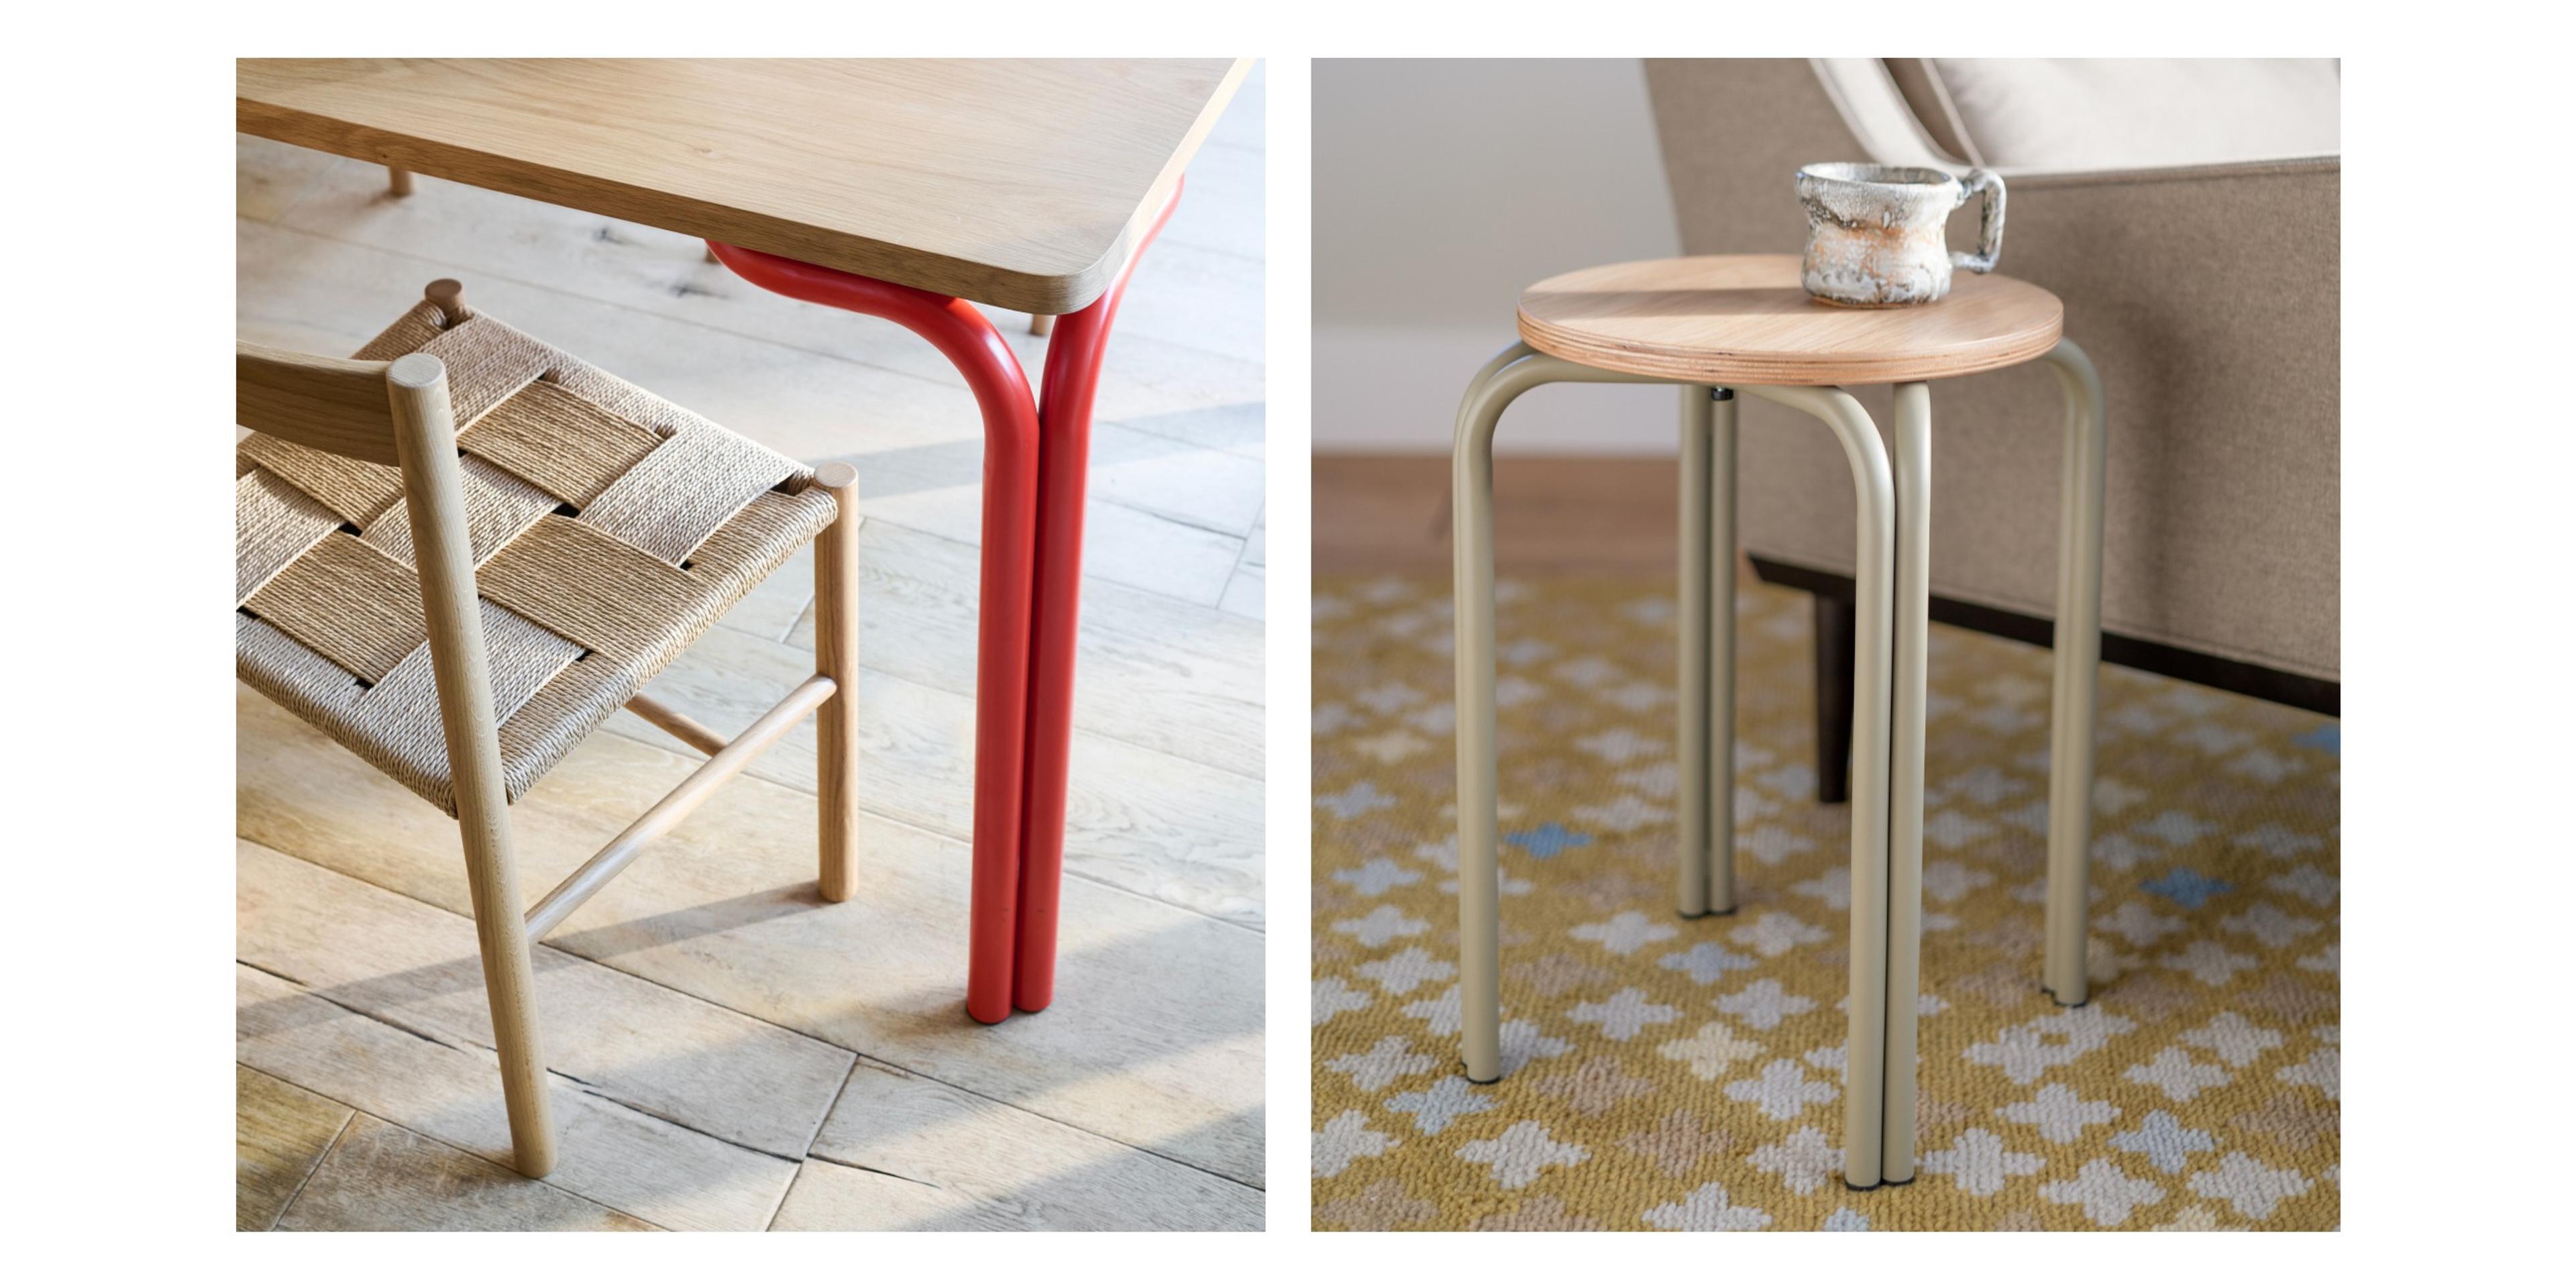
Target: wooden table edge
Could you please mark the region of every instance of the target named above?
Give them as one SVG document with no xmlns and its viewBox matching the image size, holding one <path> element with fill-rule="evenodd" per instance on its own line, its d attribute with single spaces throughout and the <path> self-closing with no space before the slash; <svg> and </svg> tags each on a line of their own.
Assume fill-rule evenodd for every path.
<svg viewBox="0 0 2576 1288">
<path fill-rule="evenodd" d="M 687 204 L 709 216 L 706 228 L 672 229 L 665 223 L 671 195 L 453 144 L 423 144 L 404 136 L 236 94 L 236 129 L 242 133 L 675 232 L 787 257 L 799 261 L 1031 314 L 1063 315 L 1085 308 L 1105 291 L 1127 258 L 1142 227 L 1153 218 L 1248 75 L 1255 59 L 1235 58 L 1118 236 L 1091 264 L 1072 272 L 1049 274 L 997 267 L 843 232 L 825 232 L 805 223 L 690 197 Z M 475 167 L 513 181 L 514 188 L 502 188 L 464 176 Z M 925 263 L 943 271 L 924 273 Z"/>
</svg>

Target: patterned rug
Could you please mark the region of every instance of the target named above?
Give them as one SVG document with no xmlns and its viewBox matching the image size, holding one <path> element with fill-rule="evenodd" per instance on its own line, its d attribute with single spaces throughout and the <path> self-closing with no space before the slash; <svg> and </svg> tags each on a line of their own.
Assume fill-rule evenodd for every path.
<svg viewBox="0 0 2576 1288">
<path fill-rule="evenodd" d="M 1673 603 L 1669 582 L 1506 582 L 1500 592 L 1506 1078 L 1479 1088 L 1459 1076 L 1449 598 L 1445 579 L 1319 581 L 1314 606 L 1314 1227 L 1321 1229 L 2326 1229 L 2339 1223 L 2339 724 L 2308 714 L 2108 666 L 2101 677 L 2089 1006 L 2062 1010 L 2040 992 L 2049 671 L 2046 651 L 1935 626 L 1932 636 L 1917 1182 L 1851 1193 L 1839 1178 L 1849 808 L 1815 803 L 1806 597 L 1756 586 L 1739 599 L 1738 912 L 1691 922 L 1674 916 Z"/>
</svg>

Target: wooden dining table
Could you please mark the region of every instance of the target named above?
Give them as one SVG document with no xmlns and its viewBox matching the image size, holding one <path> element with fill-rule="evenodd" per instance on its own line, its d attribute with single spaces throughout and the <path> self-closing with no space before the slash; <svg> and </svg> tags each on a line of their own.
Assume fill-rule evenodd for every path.
<svg viewBox="0 0 2576 1288">
<path fill-rule="evenodd" d="M 734 272 L 774 292 L 897 321 L 940 350 L 975 392 L 985 420 L 969 1013 L 986 1024 L 1051 1003 L 1069 765 L 1081 554 L 1092 400 L 1107 339 L 1128 274 L 1178 200 L 1186 167 L 1250 69 L 1250 59 L 1036 60 L 641 60 L 247 59 L 236 63 L 238 131 L 388 166 L 401 192 L 414 172 L 699 237 Z M 977 303 L 1056 319 L 1038 391 Z"/>
</svg>

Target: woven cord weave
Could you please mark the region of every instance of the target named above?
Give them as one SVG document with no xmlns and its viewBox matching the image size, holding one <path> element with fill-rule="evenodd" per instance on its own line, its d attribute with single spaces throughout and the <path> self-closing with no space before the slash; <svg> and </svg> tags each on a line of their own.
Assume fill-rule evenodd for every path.
<svg viewBox="0 0 2576 1288">
<path fill-rule="evenodd" d="M 426 351 L 445 363 L 458 424 L 465 495 L 508 794 L 514 801 L 750 590 L 836 518 L 836 505 L 800 465 L 478 312 L 417 305 L 355 355 L 375 361 Z M 455 808 L 399 471 L 252 434 L 237 451 L 237 667 L 240 677 L 447 812 Z"/>
</svg>

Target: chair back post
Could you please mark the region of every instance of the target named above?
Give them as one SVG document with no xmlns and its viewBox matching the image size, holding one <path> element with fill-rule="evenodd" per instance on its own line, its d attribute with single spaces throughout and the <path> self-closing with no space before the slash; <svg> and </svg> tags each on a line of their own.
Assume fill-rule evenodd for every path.
<svg viewBox="0 0 2576 1288">
<path fill-rule="evenodd" d="M 443 362 L 417 351 L 393 361 L 385 376 L 422 594 L 425 622 L 473 905 L 519 1172 L 543 1176 L 553 1165 L 554 1137 L 545 1091 L 545 1066 L 535 1024 L 534 982 L 507 816 L 507 793 L 474 574 L 473 554 L 448 383 Z"/>
<path fill-rule="evenodd" d="M 473 573 L 473 560 L 451 402 L 443 362 L 429 354 L 413 353 L 396 360 L 387 370 L 385 380 L 422 591 L 425 622 L 452 762 L 469 758 L 475 744 L 490 744 L 497 765 L 497 736 Z M 467 805 L 462 763 L 455 763 L 460 811 Z"/>
</svg>

